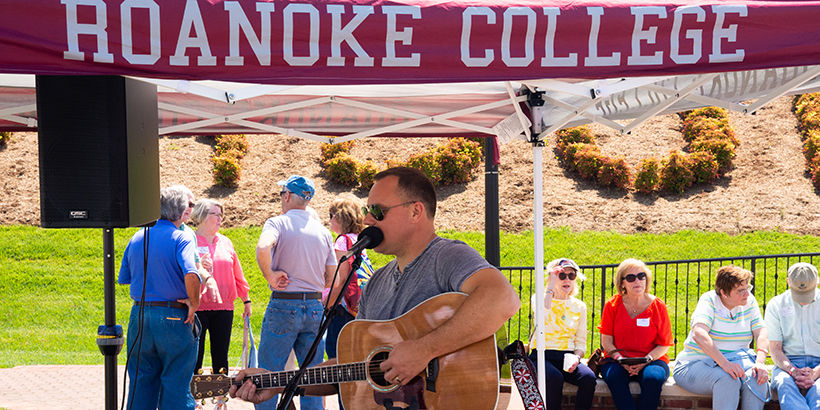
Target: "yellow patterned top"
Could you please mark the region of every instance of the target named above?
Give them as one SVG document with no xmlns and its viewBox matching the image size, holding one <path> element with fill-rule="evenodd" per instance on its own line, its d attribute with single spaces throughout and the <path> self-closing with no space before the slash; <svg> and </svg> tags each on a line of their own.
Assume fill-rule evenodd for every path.
<svg viewBox="0 0 820 410">
<path fill-rule="evenodd" d="M 587 308 L 584 302 L 571 296 L 565 300 L 553 299 L 551 308 L 546 311 L 544 328 L 546 344 L 545 350 L 578 350 L 585 351 L 587 336 Z M 536 347 L 536 336 L 534 333 L 529 345 L 533 351 Z M 535 316 L 535 294 L 530 302 Z"/>
</svg>

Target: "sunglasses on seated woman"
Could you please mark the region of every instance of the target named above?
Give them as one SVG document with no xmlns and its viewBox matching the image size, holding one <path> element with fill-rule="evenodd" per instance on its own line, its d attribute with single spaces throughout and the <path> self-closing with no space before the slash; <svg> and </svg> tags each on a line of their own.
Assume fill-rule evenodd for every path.
<svg viewBox="0 0 820 410">
<path fill-rule="evenodd" d="M 629 274 L 622 278 L 622 280 L 626 280 L 627 282 L 631 283 L 635 282 L 636 278 L 638 280 L 644 280 L 647 278 L 647 274 L 644 272 L 642 272 L 636 275 L 634 274 Z"/>
<path fill-rule="evenodd" d="M 575 280 L 577 276 L 577 273 L 575 272 L 571 272 L 568 274 L 564 272 L 560 272 L 558 275 L 558 277 L 560 280 L 564 280 L 568 278 L 567 277 L 571 280 Z"/>
</svg>

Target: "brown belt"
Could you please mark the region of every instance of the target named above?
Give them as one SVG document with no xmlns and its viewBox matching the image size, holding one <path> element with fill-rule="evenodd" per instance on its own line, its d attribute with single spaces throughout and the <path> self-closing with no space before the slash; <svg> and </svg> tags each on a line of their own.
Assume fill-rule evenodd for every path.
<svg viewBox="0 0 820 410">
<path fill-rule="evenodd" d="M 318 300 L 322 298 L 322 292 L 279 292 L 273 291 L 271 298 L 276 299 L 281 299 L 304 300 Z"/>
<path fill-rule="evenodd" d="M 151 301 L 149 302 L 143 302 L 142 305 L 148 307 L 165 307 L 183 309 L 187 310 L 189 306 L 184 303 L 177 302 L 173 301 Z M 134 306 L 139 306 L 142 304 L 138 301 L 134 301 Z"/>
</svg>

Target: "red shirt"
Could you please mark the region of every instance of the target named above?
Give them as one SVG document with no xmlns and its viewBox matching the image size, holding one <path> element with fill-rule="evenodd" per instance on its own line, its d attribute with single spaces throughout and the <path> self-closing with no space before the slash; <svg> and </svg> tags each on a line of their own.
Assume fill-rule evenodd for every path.
<svg viewBox="0 0 820 410">
<path fill-rule="evenodd" d="M 625 351 L 625 357 L 644 357 L 657 346 L 674 346 L 670 320 L 666 305 L 660 298 L 655 297 L 649 307 L 634 318 L 630 317 L 623 303 L 622 295 L 618 294 L 607 300 L 602 313 L 601 323 L 598 329 L 602 335 L 608 335 L 613 337 L 615 347 Z M 669 362 L 667 354 L 657 359 Z"/>
</svg>

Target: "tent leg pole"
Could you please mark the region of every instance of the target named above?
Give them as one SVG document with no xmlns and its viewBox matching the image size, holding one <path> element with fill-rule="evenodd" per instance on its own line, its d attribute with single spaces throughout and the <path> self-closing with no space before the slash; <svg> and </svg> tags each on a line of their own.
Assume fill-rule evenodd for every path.
<svg viewBox="0 0 820 410">
<path fill-rule="evenodd" d="M 485 259 L 492 265 L 496 267 L 500 267 L 500 240 L 499 217 L 499 193 L 498 166 L 493 164 L 497 163 L 494 146 L 497 140 L 493 137 L 487 137 L 485 140 L 485 246 Z"/>
</svg>

